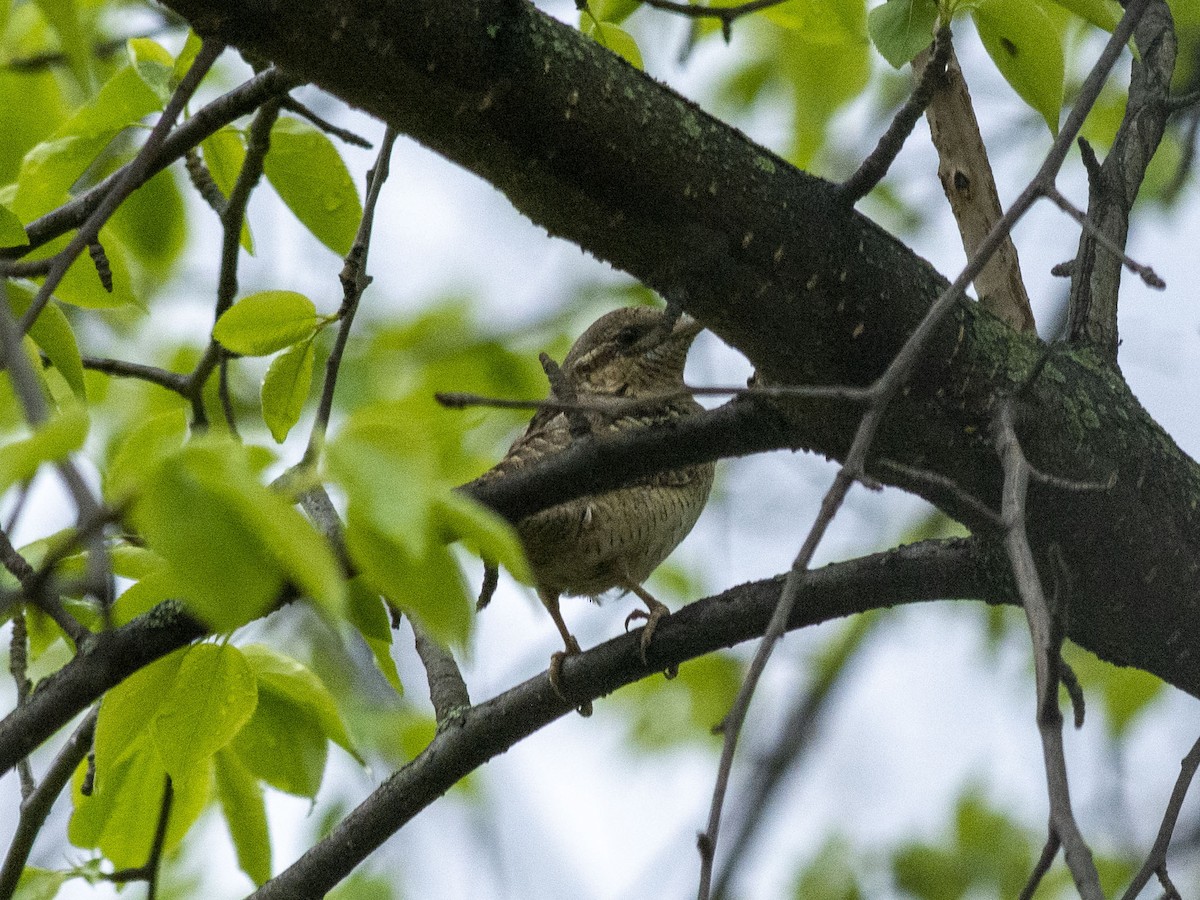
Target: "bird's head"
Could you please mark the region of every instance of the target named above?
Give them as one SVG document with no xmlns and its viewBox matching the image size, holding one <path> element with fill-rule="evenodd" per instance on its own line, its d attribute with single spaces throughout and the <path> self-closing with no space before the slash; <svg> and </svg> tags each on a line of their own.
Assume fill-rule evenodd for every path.
<svg viewBox="0 0 1200 900">
<path fill-rule="evenodd" d="M 692 342 L 704 326 L 682 314 L 671 323 L 663 310 L 646 307 L 629 307 L 615 310 L 601 317 L 578 338 L 565 358 L 562 368 L 566 377 L 578 391 L 633 396 L 668 392 L 681 386 L 686 356 Z"/>
</svg>

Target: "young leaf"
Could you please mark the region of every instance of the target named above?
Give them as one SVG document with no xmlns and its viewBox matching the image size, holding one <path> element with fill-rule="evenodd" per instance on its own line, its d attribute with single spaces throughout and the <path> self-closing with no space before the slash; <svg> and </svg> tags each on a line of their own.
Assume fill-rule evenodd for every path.
<svg viewBox="0 0 1200 900">
<path fill-rule="evenodd" d="M 250 773 L 282 791 L 307 798 L 314 798 L 320 786 L 328 754 L 328 742 L 315 716 L 307 709 L 292 702 L 285 696 L 273 691 L 262 690 L 253 716 L 234 738 L 230 748 Z"/>
<path fill-rule="evenodd" d="M 0 247 L 18 247 L 28 245 L 28 237 L 20 218 L 11 210 L 0 204 Z"/>
<path fill-rule="evenodd" d="M 372 654 L 377 668 L 397 693 L 403 696 L 404 692 L 395 661 L 391 655 L 392 635 L 388 613 L 378 592 L 371 590 L 360 577 L 356 577 L 348 584 L 348 597 L 347 618 L 361 634 Z"/>
<path fill-rule="evenodd" d="M 247 356 L 268 355 L 312 336 L 319 322 L 315 306 L 306 296 L 293 291 L 269 290 L 249 295 L 238 301 L 219 318 L 213 329 L 213 335 L 228 351 Z"/>
<path fill-rule="evenodd" d="M 251 717 L 258 701 L 257 684 L 251 667 L 240 650 L 234 646 L 202 643 L 188 649 L 168 692 L 158 707 L 152 720 L 152 739 L 167 772 L 175 779 L 186 778 L 187 774 L 208 763 L 209 758 L 229 743 Z"/>
<path fill-rule="evenodd" d="M 167 775 L 156 749 L 146 740 L 137 744 L 134 752 L 120 762 L 102 778 L 97 774 L 93 793 L 85 798 L 80 790 L 86 763 L 81 764 L 74 779 L 72 796 L 75 807 L 68 830 L 69 839 L 78 847 L 100 849 L 117 869 L 143 865 L 148 856 L 155 834 L 158 811 L 161 807 Z M 172 852 L 209 802 L 212 786 L 212 765 L 202 765 L 180 778 L 172 778 L 171 814 L 164 844 L 166 852 Z"/>
<path fill-rule="evenodd" d="M 1086 20 L 1099 28 L 1111 33 L 1119 22 L 1121 15 L 1121 6 L 1114 0 L 1053 0 L 1053 2 Z"/>
<path fill-rule="evenodd" d="M 644 64 L 640 51 L 634 38 L 626 31 L 617 25 L 610 22 L 593 20 L 589 17 L 585 17 L 584 33 L 590 36 L 600 44 L 624 59 L 637 69 L 644 70 Z"/>
<path fill-rule="evenodd" d="M 985 48 L 1003 76 L 1024 100 L 1045 119 L 1053 135 L 1057 135 L 1062 102 L 1064 77 L 1063 36 L 1039 0 L 980 0 L 971 12 Z"/>
<path fill-rule="evenodd" d="M 327 136 L 315 127 L 295 118 L 281 117 L 272 128 L 270 150 L 264 161 L 264 171 L 269 181 L 292 212 L 315 237 L 341 257 L 349 252 L 362 215 L 362 208 L 353 180 L 337 150 Z"/>
<path fill-rule="evenodd" d="M 271 848 L 262 787 L 233 751 L 224 747 L 215 756 L 216 790 L 237 855 L 240 867 L 258 887 L 271 877 Z"/>
<path fill-rule="evenodd" d="M 105 776 L 149 739 L 149 727 L 158 709 L 170 690 L 188 651 L 185 647 L 170 654 L 136 672 L 104 696 L 99 712 L 94 743 L 95 760 L 98 774 Z"/>
<path fill-rule="evenodd" d="M 62 310 L 55 302 L 50 302 L 43 310 L 29 331 L 29 335 L 63 377 L 78 398 L 86 399 L 86 392 L 82 360 L 70 322 Z M 10 284 L 8 291 L 9 299 L 14 315 L 22 316 L 33 300 L 33 292 L 15 284 Z"/>
<path fill-rule="evenodd" d="M 92 54 L 89 35 L 80 15 L 76 0 L 37 0 L 37 4 L 45 17 L 57 33 L 63 53 L 66 57 L 71 71 L 79 85 L 86 90 L 92 86 Z"/>
<path fill-rule="evenodd" d="M 30 479 L 44 462 L 60 460 L 81 447 L 87 435 L 89 424 L 87 413 L 82 405 L 71 405 L 39 426 L 29 437 L 14 441 L 0 448 L 0 494 L 16 483 Z"/>
<path fill-rule="evenodd" d="M 201 143 L 201 151 L 204 163 L 217 186 L 225 197 L 229 197 L 239 175 L 246 153 L 243 139 L 239 132 L 231 126 L 226 126 L 210 136 Z M 255 251 L 253 237 L 247 216 L 243 221 L 240 244 L 252 256 Z"/>
<path fill-rule="evenodd" d="M 158 97 L 161 102 L 165 105 L 173 90 L 171 83 L 175 61 L 169 52 L 158 43 L 148 38 L 132 38 L 126 43 L 131 63 L 135 71 L 142 80 Z"/>
<path fill-rule="evenodd" d="M 165 459 L 144 481 L 130 514 L 149 547 L 169 562 L 188 606 L 212 628 L 227 632 L 263 614 L 280 594 L 285 575 L 259 534 L 241 518 L 238 502 L 219 484 L 228 469 L 204 454 L 188 448 Z M 249 482 L 248 476 L 235 481 Z"/>
<path fill-rule="evenodd" d="M 527 584 L 533 581 L 522 546 L 513 527 L 489 509 L 457 493 L 448 493 L 435 502 L 438 518 L 443 525 L 446 538 L 460 541 L 474 553 L 503 565 L 515 578 Z"/>
<path fill-rule="evenodd" d="M 311 388 L 315 352 L 312 340 L 305 340 L 293 346 L 273 360 L 265 376 L 261 391 L 261 401 L 264 420 L 276 442 L 282 443 L 293 426 L 298 422 Z"/>
<path fill-rule="evenodd" d="M 932 42 L 938 14 L 935 0 L 889 0 L 885 4 L 870 11 L 867 21 L 868 32 L 874 45 L 892 67 L 898 69 L 913 59 Z"/>
<path fill-rule="evenodd" d="M 603 22 L 619 24 L 641 5 L 641 0 L 592 0 L 588 4 L 588 10 L 594 18 Z M 586 12 L 581 14 L 581 28 L 584 27 L 584 21 L 591 17 Z"/>
<path fill-rule="evenodd" d="M 103 486 L 105 497 L 118 505 L 135 493 L 141 483 L 157 466 L 163 457 L 178 450 L 182 446 L 187 434 L 187 420 L 183 409 L 179 408 L 147 417 L 136 422 L 116 448 L 103 475 Z"/>
<path fill-rule="evenodd" d="M 341 746 L 359 762 L 364 763 L 354 747 L 337 708 L 336 702 L 326 686 L 314 672 L 293 658 L 283 655 L 264 645 L 254 644 L 242 649 L 258 683 L 260 693 L 274 693 L 282 699 L 306 710 L 313 715 L 326 737 Z"/>
<path fill-rule="evenodd" d="M 285 580 L 293 582 L 331 615 L 340 616 L 346 593 L 339 568 L 328 546 L 310 523 L 285 499 L 260 483 L 253 455 L 240 445 L 214 438 L 193 443 L 167 458 L 147 476 L 131 512 L 150 548 L 166 559 L 179 579 L 184 598 L 196 613 L 217 630 L 231 630 L 262 614 L 276 600 Z"/>
<path fill-rule="evenodd" d="M 367 583 L 419 620 L 437 640 L 463 646 L 470 632 L 472 604 L 459 568 L 446 546 L 436 543 L 428 546 L 423 554 L 415 555 L 389 533 L 379 530 L 372 521 L 358 516 L 356 507 L 350 506 L 347 517 L 346 546 Z"/>
<path fill-rule="evenodd" d="M 12 209 L 27 222 L 60 204 L 66 197 L 69 188 L 93 163 L 98 155 L 121 131 L 162 107 L 161 101 L 129 65 L 113 75 L 90 102 L 78 110 L 46 140 L 31 149 L 24 157 L 18 177 L 18 186 Z"/>
</svg>

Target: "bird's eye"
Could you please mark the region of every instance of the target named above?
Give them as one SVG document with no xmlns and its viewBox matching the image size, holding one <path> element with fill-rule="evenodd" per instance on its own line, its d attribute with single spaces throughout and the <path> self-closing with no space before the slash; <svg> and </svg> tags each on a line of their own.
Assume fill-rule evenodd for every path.
<svg viewBox="0 0 1200 900">
<path fill-rule="evenodd" d="M 617 344 L 626 349 L 636 343 L 640 336 L 641 330 L 634 326 L 626 326 L 619 331 L 615 339 Z"/>
</svg>

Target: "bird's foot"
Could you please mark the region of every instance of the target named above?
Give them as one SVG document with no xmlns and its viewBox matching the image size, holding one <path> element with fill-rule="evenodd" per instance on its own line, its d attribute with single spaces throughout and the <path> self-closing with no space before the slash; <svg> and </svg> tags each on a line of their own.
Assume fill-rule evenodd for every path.
<svg viewBox="0 0 1200 900">
<path fill-rule="evenodd" d="M 569 635 L 566 644 L 566 649 L 552 654 L 549 667 L 549 680 L 554 691 L 565 703 L 572 704 L 571 700 L 567 698 L 561 687 L 561 670 L 563 661 L 570 655 L 576 655 L 582 652 L 580 647 L 573 635 Z M 576 711 L 583 717 L 587 717 L 592 714 L 593 708 L 590 700 L 585 700 L 584 702 L 575 706 Z"/>
<path fill-rule="evenodd" d="M 649 612 L 636 609 L 629 614 L 624 622 L 627 631 L 632 621 L 643 619 L 647 620 L 640 638 L 639 656 L 643 665 L 648 665 L 647 653 L 655 630 L 659 621 L 670 614 L 669 608 L 660 602 L 656 601 L 651 605 L 648 600 Z M 678 667 L 673 665 L 665 669 L 663 674 L 669 679 L 674 678 L 678 673 Z"/>
</svg>

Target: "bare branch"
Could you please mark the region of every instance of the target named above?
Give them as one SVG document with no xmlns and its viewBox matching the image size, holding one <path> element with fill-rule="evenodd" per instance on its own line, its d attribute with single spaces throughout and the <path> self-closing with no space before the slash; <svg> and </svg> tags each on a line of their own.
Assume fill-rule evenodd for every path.
<svg viewBox="0 0 1200 900">
<path fill-rule="evenodd" d="M 40 784 L 22 803 L 15 832 L 2 866 L 0 866 L 0 897 L 9 897 L 13 895 L 35 840 L 51 810 L 55 801 L 69 781 L 79 764 L 91 749 L 97 718 L 97 707 L 93 707 L 63 746 L 45 773 Z"/>
<path fill-rule="evenodd" d="M 1112 249 L 1125 247 L 1130 213 L 1150 161 L 1162 138 L 1169 113 L 1168 100 L 1176 53 L 1176 42 L 1170 9 L 1163 0 L 1142 4 L 1148 13 L 1138 26 L 1134 36 L 1140 53 L 1134 60 L 1126 110 L 1113 145 L 1099 170 L 1090 173 L 1088 218 L 1095 226 L 1082 232 L 1077 253 L 1068 312 L 1068 341 L 1094 347 L 1115 365 L 1119 340 L 1117 313 L 1123 252 L 1097 252 L 1097 233 L 1105 234 Z"/>
<path fill-rule="evenodd" d="M 339 326 L 336 340 L 327 361 L 323 388 L 310 437 L 304 456 L 304 463 L 315 463 L 325 437 L 330 418 L 339 370 L 350 331 L 360 300 L 371 280 L 367 273 L 367 263 L 374 220 L 374 213 L 382 188 L 388 177 L 391 152 L 397 135 L 390 126 L 385 133 L 374 167 L 369 171 L 367 194 L 361 221 L 341 274 L 343 299 L 339 313 Z"/>
<path fill-rule="evenodd" d="M 397 772 L 288 869 L 251 895 L 257 900 L 321 896 L 387 839 L 462 777 L 548 723 L 571 713 L 573 709 L 551 687 L 547 673 L 542 673 L 492 699 L 474 706 L 456 718 L 454 728 L 443 728 L 421 754 Z M 625 634 L 563 661 L 562 678 L 571 698 L 598 698 L 661 669 L 760 634 L 778 605 L 780 577 L 735 588 L 715 597 L 696 601 L 661 621 L 655 635 L 653 659 L 648 667 L 641 662 L 637 633 Z M 805 573 L 800 589 L 804 602 L 797 606 L 789 627 L 801 627 L 868 608 L 880 608 L 924 596 L 974 596 L 984 585 L 974 581 L 990 551 L 976 540 L 928 541 Z"/>
<path fill-rule="evenodd" d="M 1122 896 L 1122 900 L 1135 900 L 1153 875 L 1160 874 L 1165 877 L 1166 856 L 1178 817 L 1189 788 L 1200 765 L 1200 739 L 1198 739 L 1181 763 L 1181 769 L 1166 809 L 1155 841 L 1144 863 Z"/>
<path fill-rule="evenodd" d="M 1068 867 L 1083 900 L 1105 900 L 1092 855 L 1080 832 L 1072 810 L 1062 737 L 1063 720 L 1058 704 L 1058 661 L 1061 648 L 1061 629 L 1055 628 L 1026 533 L 1026 496 L 1029 478 L 1029 469 L 1015 431 L 1014 401 L 1006 399 L 999 405 L 994 423 L 996 451 L 1002 462 L 1004 471 L 1002 514 L 1006 530 L 1005 545 L 1032 639 L 1037 691 L 1036 718 L 1042 743 L 1050 806 L 1050 827 L 1053 838 L 1062 844 Z"/>
</svg>

